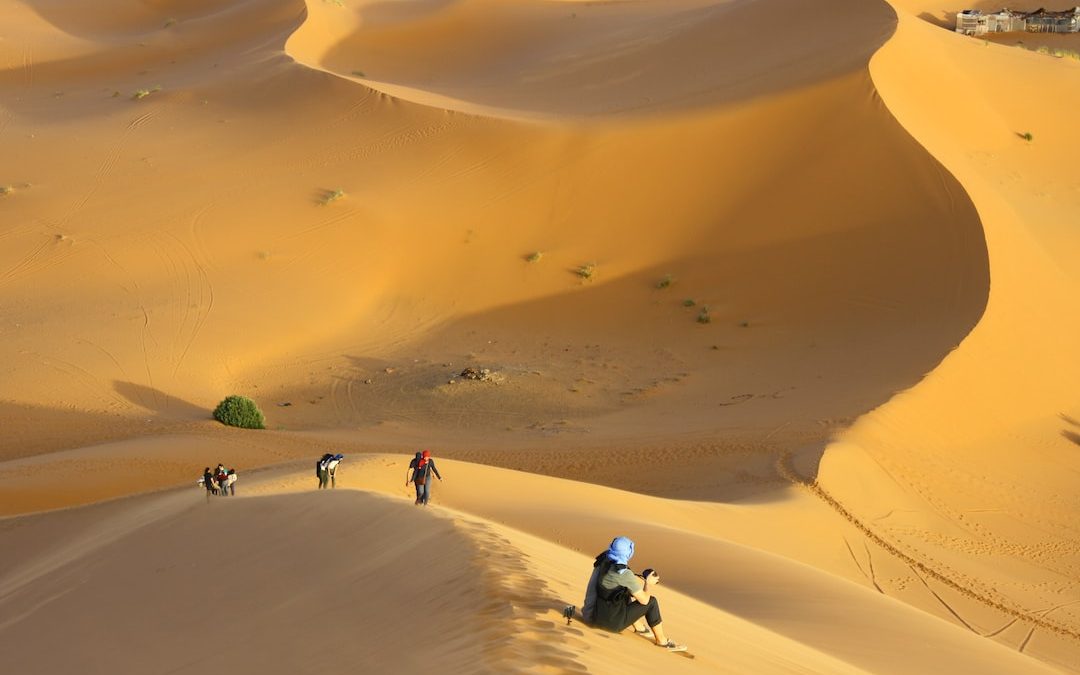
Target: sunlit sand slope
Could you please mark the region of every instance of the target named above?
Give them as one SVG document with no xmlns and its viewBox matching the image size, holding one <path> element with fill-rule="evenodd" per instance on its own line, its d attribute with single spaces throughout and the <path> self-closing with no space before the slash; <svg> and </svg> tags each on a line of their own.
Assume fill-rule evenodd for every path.
<svg viewBox="0 0 1080 675">
<path fill-rule="evenodd" d="M 898 2 L 901 19 L 897 34 L 871 62 L 875 84 L 898 119 L 962 181 L 975 203 L 986 230 L 992 284 L 986 314 L 971 335 L 925 381 L 861 420 L 824 454 L 819 485 L 873 536 L 892 546 L 906 568 L 914 561 L 937 597 L 886 584 L 886 591 L 955 618 L 977 633 L 986 634 L 1068 668 L 1080 668 L 1080 550 L 1076 518 L 1080 505 L 1075 486 L 1080 464 L 1080 413 L 1075 384 L 1080 378 L 1075 339 L 1080 323 L 1074 308 L 1080 285 L 1075 263 L 1080 250 L 1076 216 L 1080 211 L 1080 181 L 1074 167 L 1080 141 L 1072 130 L 1080 87 L 1064 86 L 1080 77 L 1080 63 L 984 43 L 944 31 L 904 11 L 906 3 Z"/>
</svg>

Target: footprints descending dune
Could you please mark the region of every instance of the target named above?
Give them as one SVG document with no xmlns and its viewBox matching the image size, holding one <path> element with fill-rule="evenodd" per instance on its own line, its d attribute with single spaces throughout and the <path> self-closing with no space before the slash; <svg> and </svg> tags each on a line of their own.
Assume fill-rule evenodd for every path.
<svg viewBox="0 0 1080 675">
<path fill-rule="evenodd" d="M 1023 622 L 1032 624 L 1033 629 L 1040 628 L 1080 641 L 1080 631 L 1048 618 L 1049 611 L 1031 610 L 1018 606 L 1004 596 L 972 577 L 951 569 L 928 556 L 908 553 L 895 544 L 885 539 L 849 511 L 814 480 L 800 477 L 790 464 L 790 454 L 784 454 L 777 462 L 777 469 L 787 480 L 810 491 L 887 553 L 906 564 L 923 584 L 957 620 L 971 630 L 975 630 L 937 593 L 927 584 L 927 579 L 932 579 L 968 598 Z M 1073 603 L 1066 603 L 1055 608 L 1063 607 Z"/>
<path fill-rule="evenodd" d="M 521 663 L 532 664 L 527 670 L 533 672 L 572 672 L 586 670 L 575 658 L 584 646 L 584 642 L 576 637 L 565 637 L 566 633 L 581 635 L 579 630 L 558 625 L 552 616 L 557 617 L 566 603 L 563 599 L 557 598 L 546 582 L 533 574 L 528 555 L 515 548 L 510 541 L 494 532 L 484 523 L 456 518 L 455 524 L 476 543 L 477 567 L 483 570 L 484 582 L 493 600 L 476 618 L 488 627 L 489 638 L 485 642 L 485 659 L 494 672 L 521 671 Z"/>
<path fill-rule="evenodd" d="M 143 126 L 157 115 L 157 110 L 151 110 L 137 117 L 130 122 L 127 128 L 133 130 Z"/>
</svg>

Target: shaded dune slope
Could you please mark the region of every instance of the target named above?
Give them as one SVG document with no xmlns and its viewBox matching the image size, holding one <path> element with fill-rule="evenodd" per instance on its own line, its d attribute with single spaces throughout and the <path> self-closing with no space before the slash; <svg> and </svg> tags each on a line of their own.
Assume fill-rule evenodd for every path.
<svg viewBox="0 0 1080 675">
<path fill-rule="evenodd" d="M 5 538 L 20 550 L 19 559 L 6 558 L 0 595 L 4 608 L 3 642 L 6 662 L 21 673 L 73 672 L 102 673 L 160 670 L 166 664 L 177 672 L 202 672 L 224 659 L 247 672 L 294 672 L 356 663 L 384 671 L 423 672 L 433 659 L 454 671 L 467 672 L 483 657 L 486 594 L 475 562 L 475 549 L 447 522 L 400 509 L 387 501 L 347 493 L 238 500 L 224 508 L 191 501 L 187 493 L 130 503 L 119 503 L 9 523 Z M 426 581 L 399 573 L 401 560 L 416 559 Z M 332 522 L 348 522 L 348 529 L 326 527 Z M 462 613 L 477 617 L 471 625 L 460 620 Z M 416 634 L 438 636 L 438 640 L 415 640 Z M 379 611 L 390 607 L 411 607 L 413 611 Z"/>
</svg>

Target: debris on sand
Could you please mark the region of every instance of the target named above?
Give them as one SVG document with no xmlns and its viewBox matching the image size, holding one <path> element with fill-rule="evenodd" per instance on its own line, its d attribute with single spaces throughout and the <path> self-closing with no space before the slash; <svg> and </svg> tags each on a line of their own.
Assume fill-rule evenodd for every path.
<svg viewBox="0 0 1080 675">
<path fill-rule="evenodd" d="M 500 373 L 491 370 L 487 368 L 479 368 L 467 367 L 456 377 L 452 377 L 447 384 L 455 384 L 458 379 L 492 383 L 499 384 L 505 381 L 505 377 Z"/>
</svg>

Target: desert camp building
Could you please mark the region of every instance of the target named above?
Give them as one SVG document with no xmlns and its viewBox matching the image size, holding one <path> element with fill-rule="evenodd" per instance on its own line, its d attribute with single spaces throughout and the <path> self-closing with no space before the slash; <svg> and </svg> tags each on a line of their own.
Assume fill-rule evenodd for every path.
<svg viewBox="0 0 1080 675">
<path fill-rule="evenodd" d="M 995 12 L 984 12 L 974 9 L 963 10 L 956 15 L 956 32 L 968 35 L 980 35 L 1003 32 L 1060 33 L 1080 33 L 1080 7 L 1062 11 L 1049 11 L 1042 8 L 1029 12 L 1019 12 L 1005 8 Z"/>
</svg>

